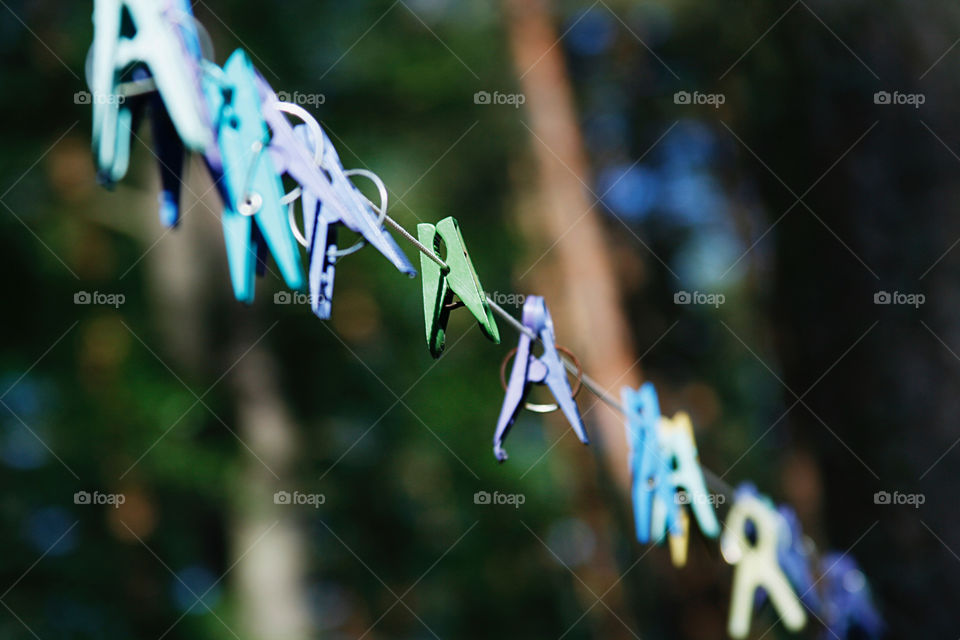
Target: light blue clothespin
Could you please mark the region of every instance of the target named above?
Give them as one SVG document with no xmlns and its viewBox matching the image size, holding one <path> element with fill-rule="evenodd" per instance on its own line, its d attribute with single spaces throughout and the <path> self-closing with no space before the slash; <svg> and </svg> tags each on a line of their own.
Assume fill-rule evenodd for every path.
<svg viewBox="0 0 960 640">
<path fill-rule="evenodd" d="M 188 149 L 202 152 L 211 139 L 195 65 L 191 63 L 191 52 L 185 42 L 178 21 L 184 22 L 182 5 L 176 5 L 170 0 L 95 0 L 93 13 L 94 35 L 92 62 L 93 150 L 100 180 L 109 185 L 119 181 L 127 172 L 130 154 L 130 144 L 134 123 L 134 115 L 127 101 L 129 78 L 123 75 L 134 64 L 146 65 L 152 78 L 145 82 L 157 90 L 179 136 Z M 124 9 L 129 16 L 134 32 L 124 33 Z"/>
<path fill-rule="evenodd" d="M 654 503 L 659 502 L 665 507 L 663 518 L 665 525 L 653 540 L 660 543 L 667 528 L 673 533 L 680 533 L 679 506 L 675 497 L 676 489 L 671 481 L 667 458 L 663 453 L 659 435 L 661 417 L 657 393 L 652 383 L 646 381 L 637 391 L 624 386 L 621 391 L 622 402 L 627 418 L 626 425 L 627 437 L 630 448 L 629 458 L 632 477 L 632 497 L 637 539 L 644 544 L 651 541 L 653 530 L 652 524 Z"/>
<path fill-rule="evenodd" d="M 671 553 L 674 565 L 680 568 L 686 564 L 689 533 L 689 523 L 686 513 L 682 508 L 684 504 L 690 507 L 701 530 L 707 537 L 714 538 L 720 534 L 720 526 L 715 512 L 713 496 L 708 493 L 699 460 L 691 422 L 688 413 L 678 411 L 672 419 L 661 418 L 660 431 L 661 455 L 667 460 L 669 484 L 676 491 L 683 490 L 683 494 L 675 493 L 669 502 L 680 506 L 680 534 L 671 532 Z M 657 540 L 667 532 L 669 504 L 658 499 L 654 501 L 651 535 Z"/>
<path fill-rule="evenodd" d="M 222 219 L 232 282 L 236 298 L 243 302 L 253 302 L 256 276 L 268 248 L 290 289 L 301 290 L 304 284 L 299 252 L 290 227 L 285 210 L 280 201 L 284 194 L 282 181 L 266 148 L 269 138 L 269 133 L 262 111 L 256 72 L 244 51 L 239 49 L 231 55 L 223 69 L 223 78 L 206 80 L 205 88 L 214 121 L 222 164 L 222 176 L 217 175 L 215 164 L 210 162 L 215 181 L 221 189 L 225 205 Z"/>
</svg>

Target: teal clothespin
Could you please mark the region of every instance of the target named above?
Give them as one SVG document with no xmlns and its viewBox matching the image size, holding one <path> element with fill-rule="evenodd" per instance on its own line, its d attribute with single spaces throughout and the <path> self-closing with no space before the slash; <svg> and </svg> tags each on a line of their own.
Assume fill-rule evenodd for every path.
<svg viewBox="0 0 960 640">
<path fill-rule="evenodd" d="M 668 462 L 670 483 L 675 491 L 684 490 L 682 494 L 676 493 L 670 498 L 680 505 L 680 534 L 670 533 L 670 547 L 673 564 L 678 567 L 685 567 L 689 535 L 689 520 L 683 505 L 690 507 L 701 530 L 707 537 L 716 538 L 721 531 L 715 511 L 713 498 L 708 492 L 699 459 L 691 422 L 687 413 L 678 411 L 672 419 L 662 418 L 659 431 L 662 454 Z M 667 506 L 660 500 L 655 500 L 653 508 L 652 531 L 654 538 L 662 537 L 667 531 Z"/>
<path fill-rule="evenodd" d="M 92 66 L 93 147 L 99 175 L 106 184 L 113 184 L 125 175 L 129 164 L 130 144 L 134 123 L 133 114 L 126 100 L 125 84 L 130 78 L 125 74 L 135 64 L 145 65 L 179 135 L 186 147 L 195 151 L 203 151 L 211 140 L 195 65 L 188 59 L 191 54 L 180 33 L 176 20 L 183 19 L 183 12 L 167 0 L 95 0 L 93 13 L 94 31 Z M 124 19 L 124 9 L 131 20 L 129 26 Z"/>
<path fill-rule="evenodd" d="M 222 182 L 225 204 L 222 221 L 232 282 L 236 298 L 243 302 L 253 302 L 256 271 L 264 266 L 262 260 L 269 248 L 287 285 L 294 290 L 302 290 L 305 282 L 297 245 L 290 228 L 286 210 L 279 202 L 284 194 L 282 181 L 266 148 L 269 141 L 269 132 L 261 111 L 261 102 L 256 81 L 256 73 L 246 53 L 239 48 L 229 58 L 223 69 L 223 78 L 206 80 L 205 88 L 214 121 L 222 164 Z"/>
<path fill-rule="evenodd" d="M 498 328 L 485 294 L 466 248 L 456 219 L 448 217 L 435 224 L 424 223 L 418 225 L 418 236 L 422 244 L 437 251 L 439 240 L 443 241 L 446 251 L 445 261 L 449 270 L 444 273 L 439 265 L 426 255 L 421 254 L 421 269 L 423 281 L 423 294 L 427 344 L 434 358 L 438 358 L 444 349 L 446 329 L 455 294 L 477 320 L 485 336 L 496 344 L 500 343 Z"/>
</svg>

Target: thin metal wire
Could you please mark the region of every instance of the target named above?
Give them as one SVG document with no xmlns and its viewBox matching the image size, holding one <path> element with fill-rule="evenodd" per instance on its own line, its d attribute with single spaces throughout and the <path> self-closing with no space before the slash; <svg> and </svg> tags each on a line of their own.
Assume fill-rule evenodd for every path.
<svg viewBox="0 0 960 640">
<path fill-rule="evenodd" d="M 418 250 L 429 258 L 434 262 L 439 265 L 444 272 L 449 271 L 449 266 L 433 251 L 424 245 L 397 222 L 388 215 L 383 220 L 387 223 L 403 237 L 415 246 Z"/>
</svg>

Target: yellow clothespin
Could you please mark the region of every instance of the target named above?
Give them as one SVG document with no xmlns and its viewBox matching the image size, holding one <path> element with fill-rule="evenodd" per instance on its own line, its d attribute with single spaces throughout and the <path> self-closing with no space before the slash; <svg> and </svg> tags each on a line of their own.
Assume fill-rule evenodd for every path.
<svg viewBox="0 0 960 640">
<path fill-rule="evenodd" d="M 801 603 L 780 566 L 777 553 L 779 536 L 783 530 L 781 518 L 767 499 L 759 495 L 753 487 L 745 486 L 737 490 L 735 501 L 727 517 L 725 529 L 721 539 L 721 550 L 727 562 L 735 566 L 732 590 L 728 632 L 731 637 L 737 639 L 746 638 L 750 630 L 756 590 L 761 587 L 765 590 L 786 628 L 796 633 L 806 624 L 806 615 Z M 751 543 L 747 536 L 747 522 L 752 523 L 755 531 L 755 541 Z"/>
<path fill-rule="evenodd" d="M 713 496 L 708 493 L 699 460 L 692 426 L 688 413 L 679 412 L 671 419 L 662 416 L 659 427 L 659 437 L 662 455 L 666 460 L 670 469 L 668 477 L 670 485 L 680 491 L 671 497 L 679 503 L 677 524 L 679 531 L 673 530 L 669 531 L 669 544 L 673 565 L 680 568 L 686 565 L 690 525 L 690 518 L 684 506 L 690 507 L 701 530 L 707 537 L 716 538 L 721 530 L 716 516 Z M 654 511 L 652 529 L 657 537 L 667 533 L 667 508 L 658 499 L 654 505 Z"/>
</svg>

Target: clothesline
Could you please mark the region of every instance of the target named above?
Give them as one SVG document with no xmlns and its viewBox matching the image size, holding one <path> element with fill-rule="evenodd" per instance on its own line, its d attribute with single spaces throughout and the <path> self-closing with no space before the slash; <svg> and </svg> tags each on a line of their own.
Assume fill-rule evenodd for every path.
<svg viewBox="0 0 960 640">
<path fill-rule="evenodd" d="M 561 353 L 560 358 L 569 372 L 578 375 L 582 385 L 604 403 L 626 417 L 627 412 L 619 401 L 608 393 L 594 378 L 582 370 L 566 356 Z M 432 250 L 420 242 L 399 223 L 388 215 L 384 215 L 384 221 L 388 224 L 426 256 L 444 270 L 448 270 L 450 266 Z M 540 339 L 536 333 L 524 325 L 495 301 L 489 294 L 485 294 L 486 301 L 494 312 L 502 318 L 517 331 L 526 335 L 538 343 Z M 700 464 L 701 469 L 707 482 L 712 490 L 730 500 L 734 494 L 734 488 L 713 471 Z"/>
</svg>

